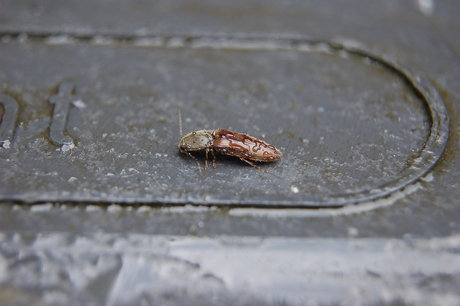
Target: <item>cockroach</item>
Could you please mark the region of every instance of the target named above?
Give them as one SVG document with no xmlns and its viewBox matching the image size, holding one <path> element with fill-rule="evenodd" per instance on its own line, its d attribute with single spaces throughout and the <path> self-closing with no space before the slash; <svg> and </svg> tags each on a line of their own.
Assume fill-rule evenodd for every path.
<svg viewBox="0 0 460 306">
<path fill-rule="evenodd" d="M 192 132 L 180 138 L 178 147 L 181 153 L 185 153 L 196 161 L 201 173 L 201 167 L 197 158 L 190 153 L 205 150 L 205 170 L 208 166 L 208 155 L 210 152 L 213 158 L 212 163 L 213 167 L 216 168 L 216 160 L 215 153 L 219 153 L 225 155 L 234 156 L 263 172 L 269 172 L 254 164 L 252 161 L 261 162 L 273 162 L 279 160 L 283 154 L 277 148 L 263 141 L 251 136 L 244 134 L 222 129 L 214 130 L 201 130 Z M 181 115 L 179 111 L 181 136 L 182 133 Z"/>
</svg>

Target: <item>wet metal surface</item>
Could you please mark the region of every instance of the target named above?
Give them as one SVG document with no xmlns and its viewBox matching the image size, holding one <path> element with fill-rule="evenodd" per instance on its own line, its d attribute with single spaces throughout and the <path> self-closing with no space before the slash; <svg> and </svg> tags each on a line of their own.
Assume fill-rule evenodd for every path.
<svg viewBox="0 0 460 306">
<path fill-rule="evenodd" d="M 457 83 L 460 78 L 459 1 L 269 1 L 141 1 L 4 1 L 0 2 L 0 305 L 444 305 L 460 305 L 459 235 L 460 231 L 460 91 Z M 194 130 L 223 128 L 249 134 L 276 146 L 284 153 L 277 163 L 257 164 L 269 173 L 264 173 L 235 158 L 218 156 L 216 169 L 198 170 L 196 161 L 178 152 L 179 130 L 178 109 L 182 112 L 184 134 Z M 197 156 L 203 164 L 204 154 Z"/>
<path fill-rule="evenodd" d="M 308 206 L 340 206 L 383 197 L 403 188 L 427 173 L 441 156 L 448 137 L 448 117 L 442 100 L 430 83 L 402 66 L 366 51 L 355 42 L 318 43 L 299 40 L 237 39 L 200 38 L 191 39 L 180 48 L 169 48 L 167 42 L 159 46 L 139 48 L 136 44 L 120 46 L 95 46 L 84 41 L 57 45 L 35 41 L 19 43 L 15 41 L 3 43 L 2 53 L 21 55 L 21 64 L 9 62 L 7 55 L 2 65 L 8 72 L 4 81 L 4 90 L 23 102 L 22 115 L 13 138 L 2 140 L 9 144 L 2 152 L 3 181 L 1 195 L 6 200 L 39 201 L 81 201 L 214 204 Z M 219 157 L 219 168 L 200 173 L 192 161 L 177 155 L 178 127 L 177 109 L 183 113 L 185 130 L 226 128 L 268 139 L 285 153 L 278 163 L 263 166 L 270 174 L 262 174 L 239 161 Z M 23 72 L 44 62 L 48 75 L 32 76 Z M 37 90 L 43 95 L 52 93 L 54 87 L 59 89 L 47 99 L 40 99 Z M 31 47 L 44 56 L 39 62 Z M 27 87 L 20 85 L 26 79 Z M 41 111 L 48 109 L 50 116 Z"/>
<path fill-rule="evenodd" d="M 459 285 L 452 276 L 460 274 L 459 238 L 402 241 L 390 239 L 371 241 L 362 238 L 351 241 L 333 239 L 318 241 L 314 239 L 294 238 L 264 238 L 225 236 L 214 239 L 199 237 L 156 236 L 128 234 L 121 237 L 110 234 L 91 234 L 78 236 L 54 233 L 37 236 L 33 234 L 1 236 L 0 259 L 11 257 L 20 252 L 21 260 L 14 262 L 2 261 L 3 280 L 12 283 L 23 275 L 24 269 L 30 270 L 27 284 L 16 283 L 14 287 L 3 288 L 0 292 L 1 296 L 27 304 L 40 300 L 47 304 L 98 305 L 233 305 L 297 305 L 334 304 L 337 300 L 347 305 L 356 305 L 356 301 L 372 305 L 395 303 L 425 305 L 455 305 L 460 299 L 451 292 Z M 28 288 L 45 286 L 49 288 L 43 297 Z M 349 274 L 354 276 L 353 283 L 354 289 L 349 286 Z M 341 258 L 335 257 L 338 250 L 343 254 Z M 271 277 L 282 274 L 283 279 Z M 400 267 L 397 271 L 392 268 L 396 265 Z"/>
</svg>

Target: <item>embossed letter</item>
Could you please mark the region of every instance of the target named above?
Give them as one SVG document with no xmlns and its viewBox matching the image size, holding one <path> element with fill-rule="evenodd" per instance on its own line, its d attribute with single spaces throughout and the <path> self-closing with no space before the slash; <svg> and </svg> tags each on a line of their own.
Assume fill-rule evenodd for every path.
<svg viewBox="0 0 460 306">
<path fill-rule="evenodd" d="M 69 83 L 62 83 L 59 87 L 58 93 L 54 95 L 49 98 L 49 103 L 54 104 L 54 108 L 53 115 L 50 126 L 49 136 L 51 141 L 56 145 L 60 146 L 69 145 L 73 145 L 73 139 L 70 137 L 63 134 L 66 128 L 67 120 L 70 104 L 72 101 L 72 95 L 73 85 Z"/>
<path fill-rule="evenodd" d="M 12 141 L 13 134 L 18 113 L 18 105 L 17 101 L 8 95 L 0 94 L 0 104 L 3 108 L 3 115 L 0 121 L 0 146 L 6 149 L 10 148 Z"/>
</svg>

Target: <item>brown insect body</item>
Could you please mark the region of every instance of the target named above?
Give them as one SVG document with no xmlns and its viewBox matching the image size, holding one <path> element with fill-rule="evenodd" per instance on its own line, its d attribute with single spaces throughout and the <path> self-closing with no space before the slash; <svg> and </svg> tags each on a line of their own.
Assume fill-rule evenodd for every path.
<svg viewBox="0 0 460 306">
<path fill-rule="evenodd" d="M 206 150 L 205 170 L 207 167 L 208 154 L 210 151 L 213 156 L 213 166 L 215 169 L 215 151 L 224 155 L 234 156 L 239 158 L 243 161 L 262 171 L 267 172 L 250 161 L 267 162 L 272 162 L 280 159 L 282 153 L 273 146 L 263 141 L 245 134 L 238 133 L 222 129 L 215 130 L 201 130 L 190 133 L 181 138 L 178 146 L 181 152 L 187 154 L 198 162 L 198 160 L 189 152 Z"/>
</svg>

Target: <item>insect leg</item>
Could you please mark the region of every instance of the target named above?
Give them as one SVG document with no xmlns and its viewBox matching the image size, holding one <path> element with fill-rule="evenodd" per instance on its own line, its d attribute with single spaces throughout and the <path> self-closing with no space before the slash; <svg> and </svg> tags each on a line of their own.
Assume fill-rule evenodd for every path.
<svg viewBox="0 0 460 306">
<path fill-rule="evenodd" d="M 250 161 L 246 159 L 244 159 L 240 157 L 241 160 L 256 168 L 257 169 L 266 173 L 268 173 L 268 171 L 261 168 L 256 165 Z"/>
<path fill-rule="evenodd" d="M 186 151 L 181 151 L 181 152 L 186 154 L 196 161 L 200 172 L 201 175 L 202 173 L 202 171 L 201 166 L 197 158 L 190 153 Z"/>
<path fill-rule="evenodd" d="M 213 158 L 212 162 L 213 168 L 216 168 L 216 158 L 214 150 L 211 150 L 211 153 Z"/>
<path fill-rule="evenodd" d="M 206 148 L 205 151 L 205 169 L 209 168 L 208 167 L 208 154 L 210 149 L 208 148 Z"/>
</svg>

